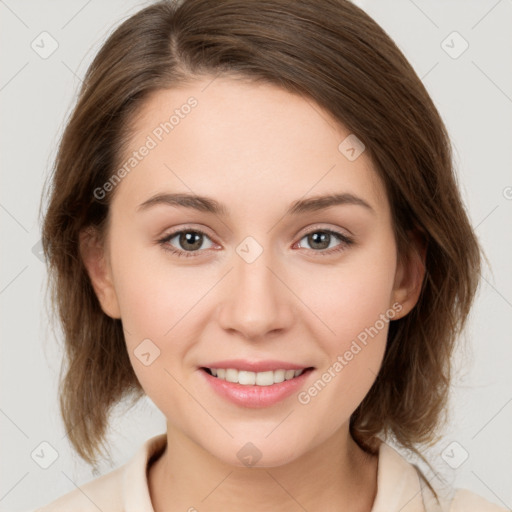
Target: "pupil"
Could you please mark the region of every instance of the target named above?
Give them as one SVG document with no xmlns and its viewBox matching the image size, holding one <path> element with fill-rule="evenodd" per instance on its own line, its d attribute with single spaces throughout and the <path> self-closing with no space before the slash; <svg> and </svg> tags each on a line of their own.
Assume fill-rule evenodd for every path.
<svg viewBox="0 0 512 512">
<path fill-rule="evenodd" d="M 329 242 L 328 237 L 329 239 L 330 235 L 329 233 L 316 232 L 309 236 L 312 247 L 315 247 L 315 244 L 320 244 L 315 248 L 323 249 L 327 248 L 329 246 Z"/>
<path fill-rule="evenodd" d="M 187 244 L 191 245 L 190 250 L 197 249 L 201 248 L 202 242 L 202 235 L 198 233 L 194 232 L 186 232 L 180 236 L 180 243 L 183 248 L 187 248 Z M 192 240 L 195 238 L 195 241 Z"/>
</svg>

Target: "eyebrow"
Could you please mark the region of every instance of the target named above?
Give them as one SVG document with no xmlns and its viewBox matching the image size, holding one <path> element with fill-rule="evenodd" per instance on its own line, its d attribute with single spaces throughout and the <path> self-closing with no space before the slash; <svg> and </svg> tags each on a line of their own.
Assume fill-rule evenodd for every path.
<svg viewBox="0 0 512 512">
<path fill-rule="evenodd" d="M 214 199 L 209 197 L 186 193 L 161 193 L 153 196 L 139 205 L 136 211 L 143 211 L 157 205 L 179 206 L 213 214 L 224 217 L 228 216 L 228 211 L 226 207 Z M 317 211 L 340 205 L 354 205 L 361 206 L 375 214 L 374 208 L 365 200 L 351 193 L 321 195 L 305 199 L 301 199 L 294 202 L 290 205 L 285 215 L 298 215 Z"/>
</svg>

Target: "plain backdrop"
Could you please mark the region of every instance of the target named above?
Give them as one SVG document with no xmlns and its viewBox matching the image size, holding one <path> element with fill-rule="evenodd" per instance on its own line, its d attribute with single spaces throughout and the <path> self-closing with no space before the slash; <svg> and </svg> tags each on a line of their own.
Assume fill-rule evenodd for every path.
<svg viewBox="0 0 512 512">
<path fill-rule="evenodd" d="M 46 274 L 40 251 L 39 205 L 44 180 L 49 173 L 63 127 L 88 64 L 114 26 L 149 2 L 118 0 L 71 0 L 33 1 L 0 0 L 1 187 L 0 192 L 1 251 L 0 297 L 1 352 L 0 423 L 1 434 L 0 511 L 23 511 L 42 505 L 97 476 L 72 451 L 59 415 L 57 398 L 60 357 L 59 333 L 48 328 L 48 316 L 43 294 Z M 385 29 L 403 51 L 428 89 L 450 132 L 462 192 L 474 228 L 485 249 L 490 265 L 485 271 L 461 351 L 457 355 L 449 423 L 442 440 L 426 452 L 439 478 L 457 487 L 466 487 L 511 510 L 512 506 L 512 270 L 512 0 L 492 0 L 365 0 L 357 2 Z M 109 435 L 113 464 L 103 463 L 101 474 L 128 461 L 145 439 L 165 431 L 164 417 L 146 398 L 130 411 L 121 405 L 114 415 Z"/>
</svg>

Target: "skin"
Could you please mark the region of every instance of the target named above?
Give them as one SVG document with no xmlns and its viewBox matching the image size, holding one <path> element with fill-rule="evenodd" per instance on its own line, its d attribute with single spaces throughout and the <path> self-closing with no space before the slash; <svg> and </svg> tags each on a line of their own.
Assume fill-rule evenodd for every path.
<svg viewBox="0 0 512 512">
<path fill-rule="evenodd" d="M 141 147 L 155 128 L 193 95 L 199 103 L 117 186 L 109 211 L 108 235 L 104 246 L 84 233 L 81 242 L 83 259 L 105 314 L 122 319 L 131 363 L 144 390 L 167 418 L 167 448 L 147 473 L 151 497 L 156 512 L 180 510 L 241 510 L 251 503 L 251 510 L 370 511 L 375 497 L 378 459 L 363 452 L 348 433 L 349 418 L 374 383 L 383 357 L 389 323 L 307 404 L 300 404 L 296 394 L 273 406 L 257 409 L 239 407 L 218 396 L 207 383 L 198 367 L 216 360 L 238 358 L 254 360 L 277 359 L 315 368 L 302 389 L 308 389 L 350 346 L 353 340 L 397 303 L 402 307 L 395 320 L 407 314 L 417 301 L 424 273 L 423 262 L 414 256 L 399 264 L 388 199 L 366 151 L 350 162 L 337 148 L 350 132 L 310 100 L 272 86 L 224 76 L 199 78 L 185 87 L 153 93 L 135 119 L 128 154 Z M 191 192 L 212 197 L 227 207 L 229 215 L 224 217 L 183 207 L 161 204 L 140 212 L 136 208 L 151 196 L 163 192 Z M 287 208 L 296 200 L 335 192 L 356 194 L 372 207 L 346 204 L 299 215 L 284 215 Z M 207 233 L 194 258 L 179 257 L 165 250 L 158 240 L 178 229 L 199 229 Z M 321 248 L 305 235 L 330 229 L 354 238 L 350 246 L 331 236 L 328 250 Z M 149 367 L 141 363 L 133 352 L 148 337 L 161 351 Z M 248 264 L 235 250 L 248 235 L 264 250 L 256 260 Z M 253 443 L 263 455 L 254 467 L 245 467 L 236 454 L 247 442 Z M 185 252 L 189 248 L 176 237 L 166 243 Z M 343 250 L 323 256 L 336 246 Z"/>
</svg>

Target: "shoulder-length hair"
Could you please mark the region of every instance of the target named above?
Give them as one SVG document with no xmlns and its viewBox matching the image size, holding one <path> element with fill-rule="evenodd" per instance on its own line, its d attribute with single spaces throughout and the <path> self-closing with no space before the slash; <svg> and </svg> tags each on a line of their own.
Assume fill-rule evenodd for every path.
<svg viewBox="0 0 512 512">
<path fill-rule="evenodd" d="M 111 179 L 130 134 L 130 123 L 152 91 L 180 86 L 200 76 L 231 75 L 272 84 L 316 102 L 364 143 L 375 169 L 384 182 L 391 208 L 398 253 L 403 258 L 411 244 L 410 230 L 421 232 L 427 247 L 426 272 L 418 302 L 407 316 L 391 322 L 382 367 L 371 389 L 350 418 L 350 433 L 363 449 L 375 454 L 379 436 L 392 436 L 400 445 L 420 455 L 417 446 L 434 440 L 447 404 L 452 351 L 465 322 L 479 282 L 481 252 L 458 191 L 447 130 L 429 95 L 410 64 L 384 30 L 362 10 L 347 0 L 166 0 L 151 5 L 127 19 L 109 36 L 87 71 L 79 97 L 64 132 L 53 171 L 42 237 L 54 307 L 63 328 L 65 353 L 59 403 L 69 439 L 80 456 L 92 465 L 104 442 L 110 411 L 123 398 L 144 396 L 126 351 L 121 321 L 109 317 L 102 311 L 79 253 L 79 232 L 92 228 L 100 239 L 105 233 L 108 210 L 113 193 L 99 200 L 93 191 Z"/>
</svg>

